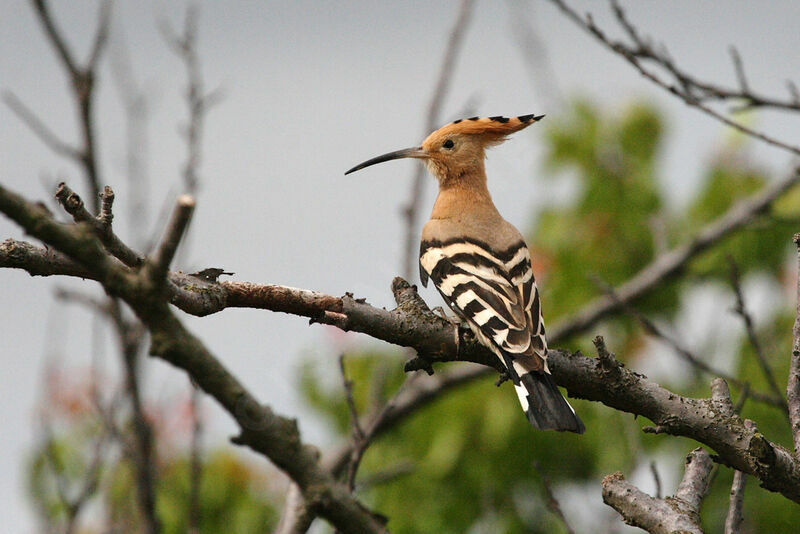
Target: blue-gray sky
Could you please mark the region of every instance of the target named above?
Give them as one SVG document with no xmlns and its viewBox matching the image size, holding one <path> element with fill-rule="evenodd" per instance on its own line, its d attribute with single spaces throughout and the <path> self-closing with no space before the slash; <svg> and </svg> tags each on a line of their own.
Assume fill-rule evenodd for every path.
<svg viewBox="0 0 800 534">
<path fill-rule="evenodd" d="M 407 198 L 415 162 L 393 162 L 344 178 L 343 171 L 368 157 L 418 143 L 424 136 L 424 114 L 457 9 L 456 2 L 200 1 L 199 48 L 207 87 L 221 87 L 224 97 L 209 115 L 204 143 L 200 190 L 189 249 L 181 270 L 217 265 L 236 272 L 236 279 L 314 289 L 337 295 L 349 290 L 377 305 L 392 306 L 389 282 L 400 271 L 402 226 L 399 211 Z M 721 126 L 646 82 L 620 59 L 601 48 L 547 2 L 478 2 L 442 113 L 443 120 L 454 119 L 469 101 L 478 115 L 545 113 L 554 121 L 570 97 L 583 96 L 614 112 L 636 97 L 654 100 L 665 114 L 671 135 L 660 171 L 673 202 L 682 202 L 694 189 L 698 172 L 729 133 Z M 51 279 L 33 279 L 23 272 L 0 271 L 0 330 L 3 340 L 0 380 L 1 429 L 0 499 L 12 513 L 5 521 L 11 531 L 32 531 L 33 517 L 24 500 L 24 456 L 33 444 L 35 404 L 46 357 L 78 369 L 88 363 L 91 317 L 86 311 L 53 303 L 53 289 L 59 286 L 96 290 L 91 283 Z M 133 231 L 126 217 L 125 140 L 119 93 L 111 79 L 110 57 L 127 47 L 136 81 L 149 97 L 151 116 L 146 132 L 151 215 L 160 212 L 180 190 L 180 170 L 186 151 L 177 126 L 186 116 L 183 66 L 164 44 L 156 25 L 163 18 L 180 27 L 185 2 L 120 0 L 115 4 L 110 51 L 101 66 L 96 113 L 103 180 L 115 187 L 118 199 L 117 232 L 124 237 Z M 785 93 L 784 81 L 800 72 L 797 8 L 792 2 L 677 2 L 625 2 L 630 17 L 644 32 L 667 44 L 676 62 L 703 79 L 734 85 L 735 75 L 726 47 L 737 44 L 754 89 L 779 96 Z M 185 320 L 252 391 L 283 414 L 302 416 L 301 427 L 310 441 L 326 442 L 325 428 L 309 419 L 295 392 L 296 365 L 303 351 L 333 357 L 331 345 L 363 341 L 359 336 L 334 336 L 324 327 L 309 327 L 303 319 L 260 311 L 231 310 L 206 318 Z M 76 139 L 77 128 L 64 74 L 26 1 L 0 0 L 0 88 L 12 90 L 66 141 Z M 563 184 L 539 179 L 541 131 L 535 125 L 489 154 L 490 187 L 500 211 L 523 230 L 529 227 L 536 208 L 563 194 Z M 0 109 L 0 182 L 34 200 L 52 194 L 44 185 L 63 179 L 79 191 L 85 190 L 76 166 L 51 153 L 4 105 Z M 54 2 L 54 16 L 75 51 L 84 58 L 94 28 L 96 1 Z M 545 47 L 549 76 L 527 64 L 511 22 L 514 18 L 528 23 Z M 148 392 L 152 398 L 165 398 L 185 385 L 185 376 L 158 362 L 148 362 Z M 799 141 L 794 116 L 759 112 L 752 123 L 794 143 Z M 212 420 L 210 442 L 218 444 L 234 429 L 225 415 L 208 401 L 205 409 Z M 787 169 L 787 155 L 754 143 L 752 152 L 777 172 Z M 581 11 L 592 10 L 598 23 L 618 33 L 604 2 L 573 2 Z M 25 238 L 7 219 L 0 219 L 0 237 Z M 435 192 L 430 180 L 421 212 L 428 213 Z M 159 230 L 150 224 L 145 234 Z"/>
</svg>

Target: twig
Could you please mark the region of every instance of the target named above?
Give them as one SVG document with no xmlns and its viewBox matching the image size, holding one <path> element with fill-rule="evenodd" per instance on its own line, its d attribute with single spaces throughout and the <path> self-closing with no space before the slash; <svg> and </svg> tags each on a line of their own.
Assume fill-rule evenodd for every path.
<svg viewBox="0 0 800 534">
<path fill-rule="evenodd" d="M 342 379 L 344 392 L 351 419 L 353 450 L 348 468 L 347 477 L 347 484 L 351 492 L 355 489 L 355 477 L 363 454 L 366 449 L 365 434 L 361 427 L 353 395 L 353 382 L 347 378 L 344 361 L 344 354 L 340 354 L 339 359 L 340 372 Z"/>
<path fill-rule="evenodd" d="M 457 20 L 452 28 L 444 54 L 436 85 L 427 109 L 424 135 L 428 134 L 438 126 L 441 107 L 449 89 L 450 82 L 472 12 L 473 0 L 461 0 Z M 404 260 L 402 272 L 405 278 L 410 278 L 416 264 L 416 256 L 418 249 L 417 237 L 415 229 L 425 180 L 425 169 L 421 166 L 417 166 L 414 176 L 409 200 L 403 210 L 403 214 L 405 221 Z"/>
<path fill-rule="evenodd" d="M 114 197 L 114 192 L 109 186 L 105 186 L 100 196 L 102 203 L 99 215 L 95 217 L 85 208 L 83 200 L 68 186 L 63 182 L 58 185 L 55 195 L 55 198 L 72 217 L 75 222 L 83 222 L 88 224 L 100 239 L 104 246 L 110 253 L 128 266 L 136 267 L 142 264 L 144 259 L 141 255 L 126 245 L 112 230 L 113 213 L 112 209 Z"/>
<path fill-rule="evenodd" d="M 645 332 L 661 341 L 672 348 L 676 353 L 698 370 L 713 376 L 720 377 L 742 389 L 748 391 L 748 395 L 756 401 L 780 408 L 786 407 L 781 395 L 771 395 L 751 389 L 749 383 L 719 369 L 714 368 L 690 350 L 685 347 L 677 340 L 670 336 L 652 321 L 627 302 L 622 302 L 617 296 L 613 288 L 597 277 L 593 277 L 595 282 L 613 301 L 618 303 L 624 312 L 634 318 L 642 327 Z"/>
<path fill-rule="evenodd" d="M 188 195 L 182 195 L 178 197 L 170 220 L 163 236 L 158 246 L 146 264 L 147 277 L 153 284 L 165 284 L 168 270 L 177 249 L 188 226 L 195 207 L 195 201 L 193 197 Z"/>
<path fill-rule="evenodd" d="M 33 6 L 48 38 L 56 50 L 58 56 L 69 75 L 74 99 L 79 111 L 82 145 L 71 157 L 78 160 L 84 170 L 91 193 L 90 195 L 92 211 L 98 213 L 99 207 L 100 179 L 96 155 L 96 140 L 92 112 L 94 97 L 94 83 L 98 63 L 107 42 L 111 16 L 111 2 L 107 0 L 100 3 L 97 27 L 90 52 L 85 66 L 79 65 L 67 45 L 65 40 L 56 26 L 45 0 L 33 0 Z M 41 128 L 38 133 L 41 137 L 42 132 Z"/>
<path fill-rule="evenodd" d="M 192 430 L 190 447 L 189 500 L 187 511 L 188 533 L 193 534 L 199 534 L 201 525 L 202 513 L 200 498 L 200 491 L 203 473 L 202 454 L 202 438 L 204 429 L 200 411 L 201 398 L 199 390 L 190 383 L 191 393 Z"/>
<path fill-rule="evenodd" d="M 196 47 L 197 25 L 198 14 L 196 6 L 190 5 L 186 11 L 183 32 L 179 35 L 173 31 L 165 21 L 160 24 L 161 32 L 165 40 L 184 63 L 188 80 L 188 87 L 186 93 L 186 99 L 189 110 L 189 120 L 185 131 L 187 143 L 188 154 L 183 173 L 185 191 L 190 194 L 196 194 L 199 183 L 198 170 L 200 163 L 204 120 L 209 109 L 218 102 L 221 96 L 220 90 L 216 90 L 206 94 Z"/>
<path fill-rule="evenodd" d="M 796 303 L 797 307 L 795 322 L 793 328 L 793 343 L 789 369 L 789 373 L 787 385 L 787 399 L 790 424 L 793 436 L 794 452 L 794 457 L 800 460 L 800 233 L 794 235 L 793 241 L 797 247 L 798 253 L 798 275 L 796 295 Z"/>
<path fill-rule="evenodd" d="M 764 353 L 755 331 L 753 320 L 745 305 L 738 268 L 734 261 L 729 258 L 730 266 L 730 281 L 735 294 L 736 302 L 734 310 L 743 320 L 749 341 L 753 349 L 762 372 L 769 386 L 776 398 L 780 399 L 780 404 L 784 412 L 788 415 L 788 407 L 783 398 L 782 392 L 778 385 L 771 367 Z"/>
<path fill-rule="evenodd" d="M 800 155 L 800 147 L 788 144 L 776 138 L 755 130 L 720 113 L 703 103 L 703 98 L 727 99 L 732 98 L 748 100 L 750 107 L 758 106 L 779 108 L 800 111 L 800 107 L 793 102 L 782 102 L 739 91 L 730 91 L 699 82 L 677 68 L 667 54 L 654 51 L 648 42 L 640 38 L 634 27 L 627 19 L 624 11 L 616 0 L 612 0 L 612 7 L 617 20 L 633 42 L 634 46 L 610 39 L 594 22 L 590 15 L 584 18 L 562 0 L 549 0 L 554 4 L 566 15 L 583 29 L 596 38 L 607 48 L 625 59 L 644 77 L 668 92 L 680 98 L 689 106 L 697 109 L 717 120 L 753 138 L 796 155 Z M 643 60 L 649 60 L 669 71 L 675 79 L 674 83 L 663 79 L 654 71 L 650 70 L 644 66 Z"/>
<path fill-rule="evenodd" d="M 656 463 L 655 461 L 651 461 L 649 465 L 651 473 L 653 477 L 655 485 L 655 497 L 659 499 L 662 497 L 662 486 Z"/>
<path fill-rule="evenodd" d="M 730 491 L 729 506 L 725 521 L 724 534 L 739 534 L 741 531 L 741 527 L 743 520 L 743 502 L 746 479 L 747 476 L 739 470 L 734 471 L 733 479 Z"/>
<path fill-rule="evenodd" d="M 17 115 L 42 142 L 55 153 L 73 160 L 80 162 L 82 156 L 80 150 L 63 141 L 38 118 L 35 113 L 31 110 L 10 90 L 2 90 L 2 96 L 3 100 L 12 112 Z"/>
<path fill-rule="evenodd" d="M 726 213 L 711 222 L 682 244 L 657 257 L 630 279 L 615 289 L 618 302 L 605 295 L 585 305 L 575 314 L 549 331 L 549 338 L 552 343 L 558 339 L 565 339 L 584 331 L 601 319 L 618 310 L 621 303 L 629 302 L 645 294 L 660 284 L 674 276 L 692 259 L 750 222 L 755 216 L 768 210 L 772 204 L 800 180 L 800 168 L 795 168 L 785 177 L 770 184 L 757 193 L 732 205 Z"/>
<path fill-rule="evenodd" d="M 139 321 L 127 321 L 123 315 L 123 311 L 118 299 L 110 298 L 109 303 L 110 315 L 120 347 L 123 363 L 126 392 L 131 404 L 133 424 L 133 430 L 131 438 L 133 467 L 137 476 L 137 492 L 145 529 L 148 534 L 156 534 L 161 531 L 161 523 L 156 513 L 156 499 L 155 495 L 156 479 L 156 462 L 153 429 L 144 412 L 141 396 L 141 387 L 138 368 L 144 336 L 144 327 Z"/>
<path fill-rule="evenodd" d="M 564 526 L 565 530 L 570 534 L 575 534 L 575 531 L 571 527 L 566 518 L 554 493 L 553 493 L 549 478 L 547 476 L 542 470 L 538 461 L 534 460 L 533 465 L 539 476 L 545 493 L 547 507 L 560 521 Z"/>
</svg>

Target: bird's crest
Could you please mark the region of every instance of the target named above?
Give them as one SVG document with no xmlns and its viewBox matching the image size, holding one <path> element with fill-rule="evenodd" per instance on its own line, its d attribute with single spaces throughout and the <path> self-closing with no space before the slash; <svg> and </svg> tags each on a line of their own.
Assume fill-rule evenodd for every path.
<svg viewBox="0 0 800 534">
<path fill-rule="evenodd" d="M 514 117 L 495 116 L 491 117 L 472 117 L 465 119 L 460 119 L 452 122 L 431 133 L 422 145 L 435 145 L 438 140 L 442 140 L 451 135 L 475 135 L 483 137 L 485 144 L 496 144 L 504 141 L 507 136 L 524 128 L 542 119 L 544 115 L 536 116 L 532 114 Z"/>
</svg>

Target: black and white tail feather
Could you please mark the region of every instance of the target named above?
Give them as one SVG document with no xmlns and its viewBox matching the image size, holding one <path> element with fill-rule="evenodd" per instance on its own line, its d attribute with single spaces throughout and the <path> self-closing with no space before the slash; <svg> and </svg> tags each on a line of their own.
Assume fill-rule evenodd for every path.
<svg viewBox="0 0 800 534">
<path fill-rule="evenodd" d="M 547 348 L 538 292 L 531 268 L 530 255 L 525 243 L 520 241 L 503 251 L 494 250 L 482 241 L 462 237 L 446 241 L 430 240 L 422 242 L 420 252 L 420 276 L 424 287 L 430 278 L 450 308 L 466 322 L 481 343 L 491 349 L 505 366 L 529 421 L 537 429 L 584 433 L 585 427 L 558 389 L 547 366 Z"/>
</svg>

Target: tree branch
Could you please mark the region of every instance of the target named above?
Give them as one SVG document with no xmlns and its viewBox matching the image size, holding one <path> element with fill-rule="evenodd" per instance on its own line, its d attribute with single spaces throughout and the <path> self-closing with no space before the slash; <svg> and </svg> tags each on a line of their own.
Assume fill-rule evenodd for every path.
<svg viewBox="0 0 800 534">
<path fill-rule="evenodd" d="M 738 268 L 733 260 L 731 260 L 730 277 L 736 300 L 736 304 L 734 310 L 743 320 L 749 342 L 752 347 L 761 370 L 774 396 L 780 400 L 780 405 L 786 415 L 788 415 L 788 407 L 784 399 L 776 380 L 772 369 L 763 351 L 755 331 L 754 322 L 745 305 Z"/>
<path fill-rule="evenodd" d="M 636 29 L 627 19 L 623 9 L 616 1 L 612 0 L 612 8 L 619 23 L 633 43 L 633 45 L 611 40 L 594 22 L 591 16 L 582 17 L 563 0 L 549 0 L 554 4 L 569 18 L 611 51 L 625 59 L 643 76 L 659 87 L 683 100 L 688 106 L 696 108 L 718 121 L 760 141 L 796 155 L 800 155 L 800 147 L 786 143 L 776 138 L 755 130 L 726 116 L 705 104 L 703 100 L 712 97 L 722 99 L 737 97 L 746 98 L 740 90 L 737 94 L 720 89 L 716 94 L 712 85 L 699 83 L 678 69 L 667 55 L 654 51 L 648 41 L 641 38 Z M 656 72 L 644 67 L 643 60 L 652 61 L 669 72 L 675 78 L 675 82 L 662 79 Z M 777 106 L 786 109 L 794 109 L 796 105 L 793 101 L 785 106 Z M 751 95 L 754 102 L 759 102 L 759 97 Z M 769 100 L 761 100 L 764 106 L 768 104 Z"/>
<path fill-rule="evenodd" d="M 163 293 L 151 286 L 141 273 L 134 273 L 109 258 L 94 235 L 81 225 L 56 223 L 44 210 L 0 186 L 0 210 L 33 236 L 59 249 L 92 273 L 103 285 L 108 293 L 125 301 L 133 310 L 151 334 L 151 353 L 186 371 L 205 392 L 213 397 L 238 423 L 242 433 L 233 440 L 236 444 L 246 445 L 270 459 L 296 482 L 312 507 L 342 532 L 357 533 L 386 531 L 380 521 L 354 499 L 345 487 L 337 483 L 329 473 L 320 467 L 316 449 L 301 442 L 296 422 L 276 415 L 269 407 L 260 404 L 244 387 L 175 316 L 164 299 Z"/>
<path fill-rule="evenodd" d="M 630 304 L 621 302 L 612 288 L 598 279 L 598 282 L 606 294 L 615 301 L 620 303 L 623 310 L 637 321 L 646 333 L 668 345 L 680 356 L 698 370 L 705 373 L 716 377 L 720 377 L 742 389 L 747 391 L 749 396 L 755 400 L 776 407 L 785 409 L 785 404 L 781 395 L 771 395 L 761 392 L 751 390 L 749 383 L 721 370 L 712 367 L 692 351 L 682 345 L 682 343 L 669 335 L 662 329 Z"/>
<path fill-rule="evenodd" d="M 747 475 L 737 470 L 734 474 L 730 492 L 729 506 L 725 521 L 724 534 L 737 534 L 741 532 L 741 526 L 743 521 L 743 517 L 742 513 L 744 492 Z"/>
<path fill-rule="evenodd" d="M 795 321 L 793 329 L 793 344 L 787 386 L 787 400 L 789 411 L 790 426 L 792 431 L 794 448 L 794 456 L 800 461 L 800 234 L 795 234 L 793 240 L 797 247 L 798 257 L 798 275 L 796 297 L 797 308 Z"/>
<path fill-rule="evenodd" d="M 566 387 L 572 396 L 600 402 L 619 410 L 646 417 L 658 425 L 653 431 L 689 437 L 709 446 L 719 454 L 719 461 L 758 478 L 765 487 L 800 503 L 800 462 L 781 446 L 771 442 L 754 428 L 748 429 L 720 394 L 716 399 L 697 399 L 680 396 L 623 367 L 612 357 L 598 337 L 598 360 L 556 350 L 549 351 L 549 365 L 557 382 Z M 376 308 L 350 295 L 338 297 L 281 286 L 228 282 L 217 283 L 173 272 L 170 279 L 176 287 L 170 298 L 183 309 L 198 309 L 209 313 L 227 307 L 254 307 L 306 316 L 315 322 L 333 325 L 341 329 L 362 332 L 391 343 L 416 349 L 419 357 L 431 362 L 467 361 L 497 368 L 497 358 L 464 331 L 459 332 L 453 325 L 429 312 L 413 288 L 400 278 L 392 284 L 399 307 L 391 311 Z M 108 291 L 130 299 L 139 298 L 137 293 L 127 294 L 139 285 L 129 271 L 106 257 L 92 235 L 79 226 L 55 224 L 45 212 L 0 187 L 0 209 L 35 236 L 52 244 L 91 268 L 92 277 L 102 282 Z M 445 389 L 486 374 L 486 369 L 462 368 L 439 377 L 439 382 L 414 384 L 409 393 L 377 420 L 375 433 L 438 395 Z M 177 319 L 166 309 L 159 308 L 159 321 L 154 323 L 151 315 L 141 311 L 146 302 L 130 303 L 152 331 L 157 353 L 172 362 L 171 351 L 160 348 L 156 334 L 171 324 L 178 330 Z M 178 344 L 181 357 L 176 364 L 187 368 L 193 374 L 199 372 L 195 360 L 184 353 L 195 349 L 195 342 L 191 339 Z M 226 408 L 233 409 L 229 390 L 219 391 L 217 383 L 206 384 L 196 378 L 203 389 L 215 395 Z M 214 377 L 223 371 L 213 365 L 202 369 L 203 377 Z M 713 381 L 715 390 L 728 389 L 723 380 Z"/>
<path fill-rule="evenodd" d="M 630 302 L 644 295 L 654 287 L 679 273 L 689 261 L 745 225 L 758 215 L 768 210 L 774 202 L 795 185 L 800 179 L 800 166 L 784 178 L 774 181 L 755 194 L 734 204 L 724 214 L 708 224 L 684 243 L 657 257 L 628 281 L 615 288 L 616 300 L 606 296 L 597 298 L 581 308 L 579 312 L 550 330 L 550 339 L 564 339 L 584 331 L 601 319 L 618 310 L 622 303 Z"/>
<path fill-rule="evenodd" d="M 674 496 L 664 499 L 654 498 L 646 494 L 625 480 L 622 474 L 618 472 L 605 477 L 602 482 L 603 501 L 620 513 L 627 524 L 639 527 L 653 534 L 672 534 L 678 532 L 690 534 L 702 534 L 699 513 L 700 505 L 709 488 L 709 476 L 712 465 L 711 457 L 703 448 L 697 448 L 687 455 L 684 476 Z"/>
<path fill-rule="evenodd" d="M 92 114 L 94 98 L 94 83 L 98 63 L 107 42 L 111 16 L 111 2 L 107 0 L 101 2 L 98 14 L 98 22 L 92 47 L 85 66 L 79 65 L 53 20 L 46 0 L 33 0 L 32 4 L 47 37 L 56 50 L 58 57 L 69 75 L 73 95 L 79 114 L 79 123 L 82 139 L 82 145 L 77 151 L 65 152 L 66 146 L 62 143 L 53 143 L 55 136 L 42 135 L 49 131 L 37 121 L 26 121 L 49 146 L 61 153 L 65 153 L 80 163 L 84 170 L 87 182 L 91 191 L 90 199 L 93 212 L 99 212 L 100 179 L 96 155 L 96 140 Z"/>
</svg>

